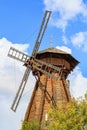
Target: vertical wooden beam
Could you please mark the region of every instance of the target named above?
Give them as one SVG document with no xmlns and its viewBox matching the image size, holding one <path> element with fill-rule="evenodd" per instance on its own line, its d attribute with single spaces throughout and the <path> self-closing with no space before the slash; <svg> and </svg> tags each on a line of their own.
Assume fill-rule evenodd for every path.
<svg viewBox="0 0 87 130">
<path fill-rule="evenodd" d="M 47 78 L 46 76 L 45 86 L 44 84 L 44 89 L 41 91 L 43 91 L 42 94 L 43 92 L 42 99 L 41 108 L 40 119 L 40 123 L 42 120 L 44 109 L 44 107 L 46 95 L 47 82 Z"/>
<path fill-rule="evenodd" d="M 36 91 L 38 87 L 38 82 L 39 84 L 38 80 L 37 80 L 32 94 L 29 105 L 28 104 L 27 110 L 25 116 L 24 121 L 28 121 L 29 119 L 30 114 L 32 107 L 35 97 Z"/>
</svg>

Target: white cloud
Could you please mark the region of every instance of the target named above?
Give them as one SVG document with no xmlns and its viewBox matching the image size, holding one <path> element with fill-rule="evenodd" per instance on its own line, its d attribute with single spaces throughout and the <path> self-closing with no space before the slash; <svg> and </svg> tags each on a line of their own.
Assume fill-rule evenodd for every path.
<svg viewBox="0 0 87 130">
<path fill-rule="evenodd" d="M 16 112 L 15 114 L 10 108 L 11 102 L 11 97 L 7 97 L 7 98 L 3 96 L 3 99 L 0 94 L 0 101 L 1 99 L 0 106 L 0 118 L 1 116 L 0 121 L 0 126 L 1 130 L 6 130 L 4 129 L 11 130 L 19 130 L 20 122 L 20 121 L 24 119 L 24 115 L 27 107 L 28 101 L 25 100 L 25 101 L 20 102 L 20 104 L 19 108 Z"/>
<path fill-rule="evenodd" d="M 76 17 L 77 19 L 77 16 L 81 15 L 84 19 L 85 18 L 87 17 L 87 5 L 82 1 L 84 0 L 44 0 L 45 8 L 54 11 L 52 12 L 56 14 L 55 15 L 52 20 L 52 23 L 56 26 L 63 29 L 63 31 L 64 31 L 69 21 L 74 19 L 74 21 Z"/>
<path fill-rule="evenodd" d="M 85 51 L 87 51 L 87 32 L 80 32 L 78 33 L 77 33 L 73 36 L 71 38 L 71 43 L 76 47 L 81 48 Z"/>
<path fill-rule="evenodd" d="M 73 70 L 74 71 L 70 73 L 68 77 L 68 78 L 70 81 L 70 89 L 71 95 L 77 98 L 77 97 L 84 96 L 84 94 L 85 94 L 87 90 L 87 85 L 86 87 L 87 81 L 87 77 L 85 77 L 83 76 L 81 71 L 79 67 L 77 67 Z M 72 50 L 69 48 L 65 46 L 58 46 L 55 48 L 57 48 L 66 52 L 72 54 Z"/>
<path fill-rule="evenodd" d="M 16 92 L 23 76 L 24 72 L 26 68 L 22 65 L 24 64 L 20 62 L 10 58 L 7 55 L 10 47 L 12 46 L 18 49 L 27 53 L 27 50 L 29 45 L 27 44 L 14 44 L 6 39 L 7 38 L 3 38 L 1 39 L 0 40 L 0 91 L 9 93 L 12 92 Z M 30 76 L 30 79 L 32 79 L 32 76 Z"/>
<path fill-rule="evenodd" d="M 69 48 L 65 46 L 58 46 L 55 48 L 57 48 L 70 54 L 72 53 L 72 50 Z"/>
<path fill-rule="evenodd" d="M 8 51 L 10 46 L 16 47 L 17 45 L 17 48 L 21 48 L 21 51 L 23 51 L 27 52 L 28 45 L 26 44 L 13 44 L 13 43 L 8 41 L 6 38 L 2 38 L 1 40 L 0 38 L 0 91 L 5 94 L 9 94 L 9 93 L 13 94 L 13 98 L 15 94 L 15 93 L 17 90 L 23 75 L 25 69 L 20 62 L 16 61 L 14 63 L 14 59 L 9 59 L 11 58 L 7 57 Z M 84 77 L 79 69 L 75 69 L 75 70 L 70 77 L 71 81 L 71 86 L 72 86 L 71 88 L 75 89 L 75 92 L 73 93 L 78 93 L 75 95 L 79 96 L 81 92 L 85 92 L 86 87 L 85 85 L 87 82 L 87 78 Z M 31 86 L 34 86 L 35 80 L 32 76 L 33 75 L 30 75 L 29 80 L 27 84 L 27 86 L 30 86 L 26 88 L 29 89 L 33 88 L 32 89 L 34 88 Z M 71 49 L 65 46 L 61 46 L 61 47 L 58 46 L 56 47 L 71 54 L 72 53 Z M 83 37 L 82 33 L 79 34 L 77 35 L 79 38 L 81 37 L 82 37 L 81 40 L 82 38 L 81 42 L 82 42 L 84 38 Z M 75 42 L 76 44 L 78 40 L 74 40 L 74 44 Z M 80 39 L 79 39 L 79 42 L 78 43 L 80 43 Z M 87 33 L 84 34 L 87 35 Z M 82 44 L 79 45 L 82 46 Z M 80 34 L 80 37 L 79 37 L 79 36 Z M 80 90 L 82 91 L 79 91 Z M 26 91 L 25 92 L 26 94 Z"/>
<path fill-rule="evenodd" d="M 66 45 L 68 42 L 68 41 L 67 37 L 63 35 L 62 38 L 63 43 Z"/>
<path fill-rule="evenodd" d="M 12 46 L 18 49 L 27 53 L 27 50 L 29 46 L 28 44 L 14 44 L 6 39 L 7 38 L 4 38 L 0 39 L 0 118 L 0 126 L 1 130 L 5 130 L 7 128 L 9 130 L 19 130 L 19 127 L 21 119 L 23 120 L 24 116 L 27 106 L 28 102 L 29 102 L 31 94 L 32 94 L 32 90 L 35 82 L 35 80 L 32 76 L 31 73 L 29 79 L 27 83 L 26 88 L 22 97 L 22 99 L 20 103 L 16 112 L 17 113 L 12 112 L 12 110 L 10 108 L 13 101 L 15 95 L 18 88 L 24 72 L 25 71 L 25 67 L 23 67 L 23 63 L 20 63 L 20 62 L 10 58 L 7 55 L 10 47 Z"/>
<path fill-rule="evenodd" d="M 76 67 L 74 71 L 69 75 L 70 85 L 71 94 L 75 97 L 77 98 L 81 96 L 85 96 L 83 95 L 85 94 L 87 90 L 87 85 L 86 87 L 87 82 L 87 78 L 83 76 L 79 67 Z"/>
<path fill-rule="evenodd" d="M 28 95 L 25 91 L 25 93 L 22 98 L 22 100 L 19 105 L 19 108 L 18 108 L 16 113 L 13 113 L 10 109 L 11 104 L 15 95 L 15 93 L 18 87 L 18 82 L 22 80 L 21 79 L 23 75 L 24 70 L 25 70 L 20 62 L 16 61 L 14 63 L 14 60 L 7 57 L 8 51 L 10 46 L 16 47 L 22 51 L 27 52 L 28 45 L 26 44 L 13 44 L 13 43 L 8 41 L 6 38 L 2 38 L 1 40 L 0 38 L 0 94 L 1 92 L 0 98 L 1 102 L 0 103 L 0 128 L 3 130 L 7 129 L 6 128 L 10 130 L 19 130 L 20 121 L 24 118 L 24 116 L 27 106 L 29 100 L 31 95 L 35 80 L 32 77 L 32 75 L 30 75 L 29 81 L 27 85 L 29 89 Z M 69 78 L 70 78 L 70 82 L 71 82 L 70 86 L 72 95 L 76 97 L 81 96 L 84 94 L 87 89 L 85 85 L 87 84 L 87 78 L 83 77 L 83 76 L 80 70 L 79 69 L 75 69 L 73 73 L 71 74 Z M 66 52 L 71 53 L 71 49 L 70 49 L 67 47 L 61 46 L 63 47 L 58 48 L 60 49 L 62 48 L 63 51 L 68 51 Z M 16 80 L 16 84 L 17 88 L 13 86 L 15 86 L 15 82 Z M 18 77 L 15 79 L 16 75 Z"/>
</svg>

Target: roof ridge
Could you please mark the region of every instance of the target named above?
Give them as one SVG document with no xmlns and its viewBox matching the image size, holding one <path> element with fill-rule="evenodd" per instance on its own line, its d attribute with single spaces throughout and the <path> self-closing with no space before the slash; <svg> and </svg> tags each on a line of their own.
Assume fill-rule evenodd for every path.
<svg viewBox="0 0 87 130">
<path fill-rule="evenodd" d="M 57 48 L 51 47 L 52 48 L 48 48 L 44 50 L 38 52 L 38 54 L 46 52 L 58 53 L 63 54 L 70 54 L 62 50 Z"/>
</svg>

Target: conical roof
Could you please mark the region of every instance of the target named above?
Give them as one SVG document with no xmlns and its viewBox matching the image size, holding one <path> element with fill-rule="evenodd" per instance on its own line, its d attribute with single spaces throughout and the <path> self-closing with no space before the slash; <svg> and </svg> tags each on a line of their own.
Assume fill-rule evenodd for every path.
<svg viewBox="0 0 87 130">
<path fill-rule="evenodd" d="M 70 54 L 59 49 L 51 47 L 51 48 L 46 49 L 39 52 L 37 53 L 40 54 L 48 52 L 52 53 L 65 54 Z"/>
<path fill-rule="evenodd" d="M 41 51 L 37 53 L 36 58 L 41 59 L 41 58 L 49 56 L 51 54 L 52 57 L 60 58 L 64 59 L 68 62 L 70 63 L 71 69 L 72 71 L 74 69 L 79 62 L 79 61 L 75 59 L 72 55 L 66 52 L 56 48 L 51 47 L 53 48 L 49 48 Z"/>
</svg>

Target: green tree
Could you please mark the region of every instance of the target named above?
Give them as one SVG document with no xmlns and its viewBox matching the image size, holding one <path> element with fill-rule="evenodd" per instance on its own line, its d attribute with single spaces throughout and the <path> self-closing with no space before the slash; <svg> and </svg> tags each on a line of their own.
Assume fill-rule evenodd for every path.
<svg viewBox="0 0 87 130">
<path fill-rule="evenodd" d="M 37 121 L 36 120 L 32 120 L 28 122 L 26 121 L 23 122 L 22 129 L 20 130 L 39 130 L 39 125 Z"/>
<path fill-rule="evenodd" d="M 63 108 L 62 106 L 58 106 L 57 109 L 52 108 L 49 112 L 49 125 L 47 126 L 47 130 L 87 130 L 87 94 L 85 94 L 85 98 L 84 99 L 80 98 L 78 100 L 74 99 L 73 99 L 71 103 L 69 103 Z"/>
<path fill-rule="evenodd" d="M 34 120 L 28 122 L 24 122 L 21 130 L 87 130 L 87 92 L 84 97 L 85 98 L 80 98 L 76 100 L 77 99 L 71 99 L 73 100 L 69 103 L 64 106 L 66 107 L 59 106 L 58 104 L 57 108 L 53 108 L 53 106 L 49 111 L 48 113 L 49 117 L 48 115 L 48 120 L 46 123 L 45 121 L 39 126 L 38 122 Z"/>
</svg>

